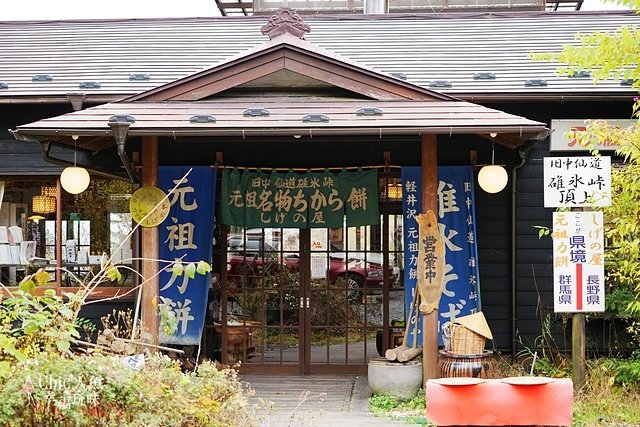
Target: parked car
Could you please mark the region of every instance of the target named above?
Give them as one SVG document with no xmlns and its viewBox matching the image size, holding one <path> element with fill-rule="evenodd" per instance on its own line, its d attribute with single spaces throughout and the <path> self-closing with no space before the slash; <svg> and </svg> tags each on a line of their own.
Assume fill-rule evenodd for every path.
<svg viewBox="0 0 640 427">
<path fill-rule="evenodd" d="M 227 277 L 230 282 L 240 283 L 255 280 L 265 269 L 274 273 L 285 269 L 290 272 L 299 272 L 299 254 L 279 251 L 260 236 L 250 235 L 230 235 L 227 240 Z M 326 276 L 331 283 L 336 283 L 342 278 L 350 291 L 347 297 L 351 300 L 356 299 L 365 289 L 365 283 L 367 290 L 381 290 L 383 286 L 383 278 L 382 255 L 377 253 L 359 252 L 329 251 L 328 255 L 327 270 Z M 389 268 L 390 285 L 394 286 L 398 280 L 398 269 Z M 321 253 L 324 257 L 328 253 Z"/>
</svg>

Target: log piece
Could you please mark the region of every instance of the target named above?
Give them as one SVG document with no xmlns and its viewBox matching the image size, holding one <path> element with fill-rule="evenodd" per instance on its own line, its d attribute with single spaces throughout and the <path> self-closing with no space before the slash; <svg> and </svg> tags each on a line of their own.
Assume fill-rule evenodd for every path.
<svg viewBox="0 0 640 427">
<path fill-rule="evenodd" d="M 422 354 L 422 347 L 413 347 L 411 348 L 407 348 L 406 350 L 397 353 L 397 361 L 403 363 L 407 362 Z"/>
<path fill-rule="evenodd" d="M 390 361 L 394 361 L 397 360 L 398 354 L 408 349 L 409 349 L 409 347 L 404 345 L 401 345 L 401 346 L 391 349 L 386 350 L 385 354 L 385 358 Z"/>
</svg>

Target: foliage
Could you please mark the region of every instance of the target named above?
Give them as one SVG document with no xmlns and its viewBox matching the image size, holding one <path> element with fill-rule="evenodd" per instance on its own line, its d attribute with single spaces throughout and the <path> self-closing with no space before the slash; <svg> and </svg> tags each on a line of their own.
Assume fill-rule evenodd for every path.
<svg viewBox="0 0 640 427">
<path fill-rule="evenodd" d="M 610 358 L 605 358 L 588 361 L 587 378 L 587 386 L 582 390 L 576 393 L 574 400 L 573 425 L 583 427 L 633 425 L 640 425 L 640 353 L 638 352 L 629 360 Z M 385 416 L 411 423 L 429 424 L 422 417 L 425 410 L 425 394 L 421 391 L 419 395 L 407 402 L 401 402 L 388 395 L 375 395 L 369 398 L 370 410 L 375 416 Z M 503 371 L 499 377 L 517 375 L 521 375 L 526 368 L 518 363 Z M 546 375 L 545 368 L 536 374 Z M 427 398 L 427 407 L 429 403 Z"/>
<path fill-rule="evenodd" d="M 40 296 L 29 293 L 35 289 L 36 285 L 46 283 L 49 274 L 43 275 L 41 270 L 31 276 L 27 276 L 20 285 L 20 289 L 9 297 L 2 300 L 0 306 L 0 378 L 8 373 L 7 369 L 14 363 L 18 361 L 22 362 L 41 353 L 60 354 L 67 354 L 72 344 L 79 336 L 78 313 L 82 304 L 82 298 L 81 294 L 66 293 L 62 296 L 56 294 L 54 289 L 45 289 Z"/>
<path fill-rule="evenodd" d="M 90 236 L 92 244 L 92 251 L 96 253 L 110 253 L 110 225 L 109 220 L 110 196 L 114 194 L 131 194 L 132 190 L 131 184 L 125 181 L 109 180 L 97 178 L 91 180 L 89 187 L 83 192 L 75 196 L 75 203 L 72 205 L 67 205 L 66 209 L 63 213 L 65 216 L 72 212 L 78 213 L 82 219 L 87 219 L 91 221 L 91 225 Z"/>
<path fill-rule="evenodd" d="M 24 278 L 19 285 L 19 289 L 13 293 L 0 283 L 0 285 L 9 296 L 1 300 L 0 309 L 0 377 L 9 373 L 16 362 L 23 362 L 42 353 L 54 355 L 69 355 L 71 347 L 80 336 L 79 329 L 86 328 L 87 321 L 78 321 L 78 313 L 96 287 L 104 280 L 120 280 L 120 271 L 108 259 L 95 275 L 84 280 L 69 274 L 81 285 L 81 290 L 76 293 L 65 293 L 58 295 L 54 289 L 45 288 L 50 276 L 44 269 L 40 269 Z M 192 277 L 196 274 L 206 274 L 211 268 L 205 261 L 197 263 L 190 263 L 179 271 Z M 175 330 L 175 323 L 171 323 L 171 311 L 161 306 L 161 323 L 166 333 Z M 167 262 L 168 266 L 182 266 L 181 260 Z"/>
<path fill-rule="evenodd" d="M 429 425 L 424 416 L 426 407 L 425 402 L 425 394 L 422 389 L 413 397 L 406 401 L 399 400 L 393 396 L 385 394 L 374 395 L 369 398 L 370 410 L 375 416 L 382 417 L 389 417 L 393 419 L 400 419 L 408 423 L 414 424 Z"/>
<path fill-rule="evenodd" d="M 231 285 L 229 291 L 231 297 L 239 306 L 241 310 L 240 314 L 248 320 L 253 320 L 264 322 L 268 317 L 267 310 L 294 310 L 290 315 L 296 317 L 284 319 L 284 325 L 291 324 L 297 321 L 297 306 L 298 300 L 299 274 L 286 266 L 280 264 L 274 255 L 265 256 L 265 262 L 261 264 L 249 261 L 240 264 L 237 269 L 238 277 Z"/>
<path fill-rule="evenodd" d="M 628 360 L 607 358 L 588 361 L 586 388 L 577 393 L 574 402 L 574 425 L 582 426 L 640 425 L 640 358 L 638 354 Z"/>
<path fill-rule="evenodd" d="M 640 74 L 640 65 L 637 60 L 640 49 L 640 34 L 637 28 L 630 26 L 624 26 L 611 33 L 598 32 L 591 34 L 578 33 L 575 37 L 578 45 L 565 45 L 559 53 L 538 53 L 530 55 L 537 60 L 556 61 L 563 65 L 558 70 L 559 74 L 572 75 L 574 71 L 588 70 L 595 81 L 611 78 L 637 79 Z M 634 10 L 640 9 L 640 0 L 618 0 L 614 3 L 624 4 Z M 633 86 L 640 87 L 640 81 L 636 80 Z"/>
<path fill-rule="evenodd" d="M 90 357 L 76 356 L 65 358 L 55 355 L 42 355 L 20 364 L 11 377 L 0 381 L 0 425 L 9 427 L 51 425 L 63 427 L 85 425 L 116 426 L 255 426 L 257 421 L 248 404 L 247 396 L 234 370 L 226 369 L 220 370 L 210 362 L 201 363 L 196 372 L 182 372 L 179 365 L 165 356 L 157 355 L 149 358 L 142 369 L 134 371 L 117 358 L 95 355 Z"/>
<path fill-rule="evenodd" d="M 570 361 L 559 349 L 554 337 L 552 329 L 553 323 L 552 313 L 548 313 L 542 317 L 541 328 L 541 333 L 533 342 L 531 346 L 527 345 L 523 342 L 521 337 L 517 337 L 522 349 L 516 355 L 519 360 L 523 363 L 529 363 L 534 366 L 534 373 L 545 376 L 554 377 L 568 377 L 571 373 L 571 368 Z M 529 368 L 526 372 L 531 372 Z"/>
<path fill-rule="evenodd" d="M 605 219 L 605 234 L 607 245 L 605 256 L 608 289 L 610 301 L 607 308 L 612 314 L 629 319 L 629 330 L 640 343 L 640 126 L 636 125 L 626 129 L 610 125 L 605 121 L 587 121 L 586 131 L 570 132 L 577 142 L 597 154 L 596 146 L 617 145 L 621 147 L 617 152 L 625 161 L 624 167 L 612 168 L 612 206 L 604 209 Z M 530 55 L 536 60 L 554 61 L 560 64 L 559 74 L 571 75 L 577 71 L 586 70 L 590 72 L 594 82 L 608 78 L 630 80 L 635 88 L 640 88 L 640 63 L 637 58 L 640 51 L 640 31 L 635 27 L 626 26 L 610 33 L 576 34 L 577 45 L 564 45 L 559 52 Z M 639 118 L 640 98 L 636 97 L 630 107 L 630 116 L 635 119 Z M 640 9 L 640 0 L 621 0 L 617 2 L 629 6 L 634 10 Z"/>
<path fill-rule="evenodd" d="M 0 283 L 0 287 L 8 296 L 0 300 L 0 426 L 77 426 L 81 425 L 120 426 L 209 426 L 254 425 L 243 390 L 233 371 L 219 370 L 211 363 L 202 363 L 195 372 L 183 373 L 179 365 L 163 356 L 156 356 L 146 359 L 147 367 L 135 372 L 116 357 L 107 357 L 94 353 L 90 356 L 76 356 L 71 347 L 78 342 L 80 329 L 88 329 L 88 321 L 77 318 L 80 309 L 99 284 L 105 281 L 121 280 L 121 272 L 108 259 L 93 276 L 81 279 L 66 271 L 81 288 L 78 292 L 58 295 L 54 289 L 46 288 L 50 275 L 42 268 L 22 279 L 17 291 L 12 292 Z M 211 271 L 211 266 L 205 262 L 182 264 L 181 260 L 169 261 L 160 260 L 177 275 L 184 274 L 191 277 Z M 175 329 L 175 314 L 166 303 L 158 303 L 157 298 L 154 303 L 158 309 L 166 335 Z M 130 317 L 114 314 L 114 318 L 106 317 L 104 322 L 122 323 L 122 332 L 133 329 Z"/>
<path fill-rule="evenodd" d="M 621 359 L 617 358 L 613 359 L 603 359 L 604 361 L 601 365 L 605 370 L 612 373 L 610 383 L 628 389 L 634 389 L 640 391 L 640 350 L 636 350 L 629 359 Z"/>
<path fill-rule="evenodd" d="M 603 358 L 586 361 L 587 365 L 585 386 L 574 395 L 573 425 L 583 427 L 624 425 L 640 423 L 640 367 L 640 350 L 629 359 L 617 358 Z M 532 371 L 531 366 L 535 357 L 533 374 L 551 377 L 570 377 L 572 368 L 570 359 L 558 349 L 551 333 L 552 318 L 549 313 L 543 318 L 541 335 L 535 340 L 533 348 L 529 348 L 520 341 L 523 348 L 518 354 L 518 370 L 526 375 Z"/>
<path fill-rule="evenodd" d="M 554 378 L 563 378 L 571 376 L 571 361 L 565 356 L 559 353 L 553 357 L 542 355 L 538 355 L 537 352 L 526 346 L 524 349 L 518 352 L 517 356 L 523 365 L 528 365 L 529 369 L 525 371 L 530 372 L 531 366 L 533 366 L 533 374 L 540 376 L 544 376 Z"/>
<path fill-rule="evenodd" d="M 340 277 L 333 283 L 328 286 L 324 280 L 316 281 L 312 281 L 311 285 L 312 291 L 313 305 L 311 313 L 311 322 L 315 325 L 323 325 L 341 327 L 348 327 L 364 326 L 363 317 L 360 312 L 360 306 L 352 303 L 348 298 L 348 294 L 346 282 L 344 278 Z"/>
<path fill-rule="evenodd" d="M 87 329 L 87 321 L 78 319 L 79 312 L 95 284 L 100 282 L 101 278 L 111 276 L 116 268 L 111 264 L 107 264 L 86 284 L 84 289 L 76 293 L 66 292 L 59 296 L 53 288 L 43 288 L 49 280 L 49 274 L 41 269 L 23 279 L 19 285 L 19 289 L 0 301 L 0 377 L 10 372 L 12 363 L 23 362 L 41 353 L 61 355 L 67 355 L 75 341 L 80 338 L 79 329 Z M 161 323 L 166 335 L 171 335 L 177 328 L 175 313 L 167 303 L 158 304 Z M 209 265 L 187 266 L 184 274 L 206 274 Z"/>
<path fill-rule="evenodd" d="M 108 329 L 112 331 L 115 337 L 122 338 L 128 338 L 132 336 L 133 322 L 133 314 L 130 308 L 125 311 L 113 309 L 111 313 L 101 317 L 101 323 L 103 330 Z"/>
</svg>

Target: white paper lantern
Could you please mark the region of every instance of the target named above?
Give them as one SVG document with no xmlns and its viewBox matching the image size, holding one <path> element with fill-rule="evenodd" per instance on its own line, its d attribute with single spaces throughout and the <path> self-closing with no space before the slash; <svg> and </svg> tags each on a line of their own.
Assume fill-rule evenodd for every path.
<svg viewBox="0 0 640 427">
<path fill-rule="evenodd" d="M 487 165 L 482 167 L 478 174 L 478 183 L 483 190 L 489 193 L 497 193 L 504 189 L 508 181 L 508 175 L 504 167 L 497 165 Z"/>
<path fill-rule="evenodd" d="M 78 194 L 86 190 L 90 182 L 90 176 L 86 169 L 81 167 L 73 166 L 71 167 L 66 167 L 63 171 L 60 177 L 62 187 L 68 192 L 72 194 Z"/>
</svg>

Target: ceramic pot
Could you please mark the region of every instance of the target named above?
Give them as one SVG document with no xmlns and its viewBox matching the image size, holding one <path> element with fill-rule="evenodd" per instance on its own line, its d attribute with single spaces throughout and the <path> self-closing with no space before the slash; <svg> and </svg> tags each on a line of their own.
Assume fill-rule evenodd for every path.
<svg viewBox="0 0 640 427">
<path fill-rule="evenodd" d="M 491 367 L 491 361 L 492 351 L 486 351 L 481 354 L 468 355 L 462 354 L 455 354 L 441 349 L 439 352 L 438 366 L 442 377 L 460 377 L 483 378 L 487 378 Z"/>
</svg>

